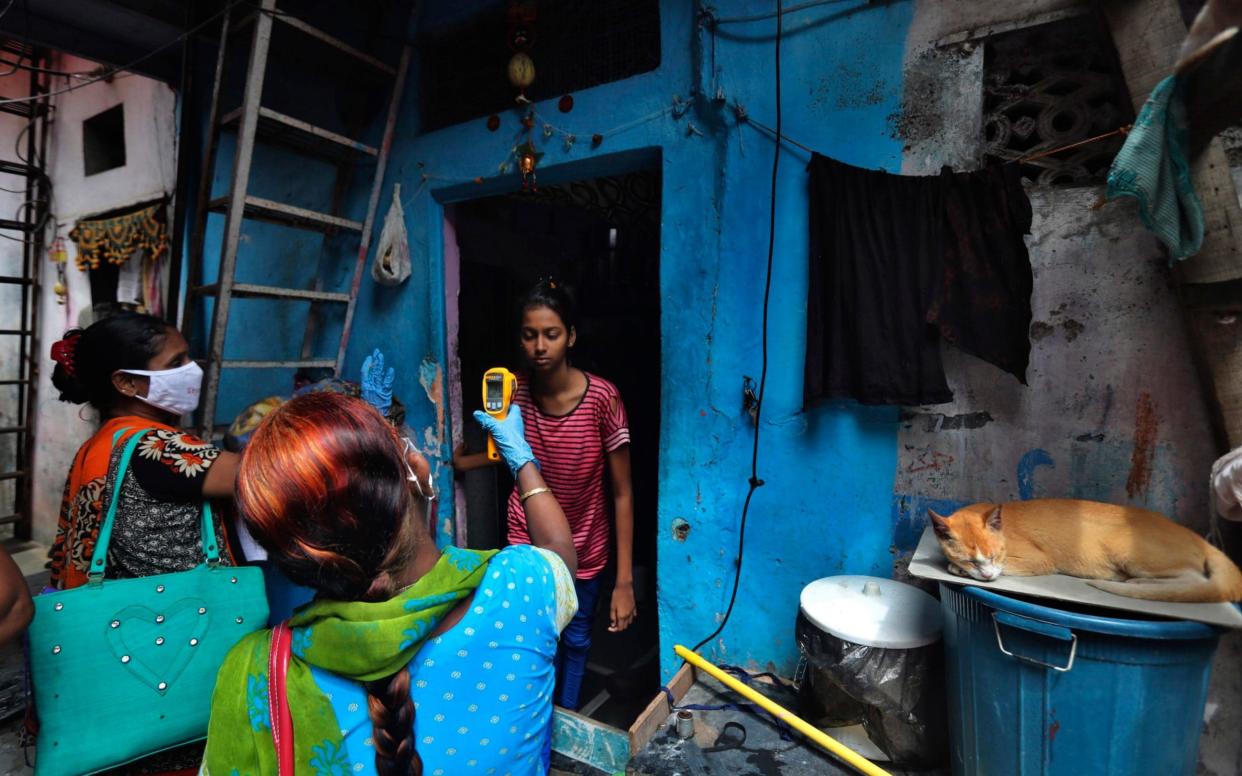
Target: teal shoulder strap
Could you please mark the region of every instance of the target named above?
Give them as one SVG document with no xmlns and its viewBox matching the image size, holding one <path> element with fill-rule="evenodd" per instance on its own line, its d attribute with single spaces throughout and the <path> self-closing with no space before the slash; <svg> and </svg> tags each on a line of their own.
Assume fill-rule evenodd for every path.
<svg viewBox="0 0 1242 776">
<path fill-rule="evenodd" d="M 136 447 L 152 428 L 136 431 L 127 442 L 118 463 L 108 510 L 99 530 L 88 573 L 90 582 L 97 583 L 102 581 L 106 568 L 106 558 L 120 498 L 120 494 L 124 478 Z M 202 548 L 207 565 L 218 565 L 219 555 L 211 509 L 205 499 L 202 508 Z M 113 447 L 119 439 L 130 428 L 122 428 L 113 435 Z"/>
</svg>

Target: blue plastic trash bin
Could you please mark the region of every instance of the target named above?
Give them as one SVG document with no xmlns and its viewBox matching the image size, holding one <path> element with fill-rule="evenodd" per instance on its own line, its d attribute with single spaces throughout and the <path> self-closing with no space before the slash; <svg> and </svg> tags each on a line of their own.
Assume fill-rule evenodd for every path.
<svg viewBox="0 0 1242 776">
<path fill-rule="evenodd" d="M 941 584 L 952 773 L 961 776 L 1080 776 L 1085 773 L 1112 776 L 1193 776 L 1195 770 L 1212 657 L 1217 645 L 1218 632 L 1206 624 L 1182 621 L 1120 619 L 1077 613 L 1016 599 L 977 587 Z"/>
</svg>

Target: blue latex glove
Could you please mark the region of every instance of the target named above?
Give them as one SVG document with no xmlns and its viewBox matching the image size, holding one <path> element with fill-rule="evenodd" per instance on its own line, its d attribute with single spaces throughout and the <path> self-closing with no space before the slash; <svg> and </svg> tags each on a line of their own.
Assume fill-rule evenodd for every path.
<svg viewBox="0 0 1242 776">
<path fill-rule="evenodd" d="M 480 410 L 474 411 L 474 416 L 478 423 L 495 439 L 498 450 L 515 477 L 519 469 L 527 463 L 538 463 L 524 435 L 524 426 L 519 405 L 512 404 L 504 420 L 499 420 Z"/>
<path fill-rule="evenodd" d="M 384 357 L 381 351 L 377 348 L 364 361 L 361 374 L 361 398 L 373 406 L 383 414 L 387 414 L 392 402 L 392 386 L 395 374 L 393 368 L 389 368 L 385 374 L 384 369 Z"/>
</svg>

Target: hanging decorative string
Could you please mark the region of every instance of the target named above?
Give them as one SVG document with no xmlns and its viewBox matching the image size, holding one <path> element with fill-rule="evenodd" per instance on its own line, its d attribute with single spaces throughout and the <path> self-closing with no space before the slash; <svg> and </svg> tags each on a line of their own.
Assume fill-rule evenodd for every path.
<svg viewBox="0 0 1242 776">
<path fill-rule="evenodd" d="M 613 136 L 650 122 L 667 114 L 673 113 L 676 118 L 680 118 L 688 107 L 688 103 L 684 102 L 678 97 L 674 97 L 673 104 L 636 118 L 605 131 L 590 134 L 592 147 L 599 147 L 605 138 Z M 580 134 L 559 127 L 532 109 L 530 114 L 542 124 L 544 136 L 550 138 L 554 132 L 562 137 L 566 150 L 571 150 Z"/>
<path fill-rule="evenodd" d="M 425 182 L 433 180 L 448 183 L 472 183 L 481 184 L 488 178 L 496 174 L 505 175 L 513 170 L 515 158 L 521 153 L 522 144 L 515 140 L 502 161 L 492 169 L 496 171 L 470 178 L 445 176 L 427 172 L 423 163 L 419 163 L 421 184 L 404 203 L 409 204 L 423 192 Z M 606 138 L 615 136 L 670 114 L 679 120 L 688 110 L 691 104 L 675 95 L 671 104 L 603 131 L 592 133 L 590 137 L 592 148 L 598 148 Z M 524 116 L 524 121 L 529 120 L 541 126 L 545 139 L 558 134 L 562 139 L 565 151 L 570 152 L 581 135 L 552 123 L 532 108 Z M 703 135 L 701 131 L 689 123 L 687 134 Z M 518 140 L 529 135 L 524 125 L 518 136 Z"/>
</svg>

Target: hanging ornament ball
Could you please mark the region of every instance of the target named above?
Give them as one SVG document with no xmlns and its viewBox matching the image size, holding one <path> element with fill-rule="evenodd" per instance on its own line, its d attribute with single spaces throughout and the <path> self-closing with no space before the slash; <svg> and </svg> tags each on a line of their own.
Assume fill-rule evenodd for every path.
<svg viewBox="0 0 1242 776">
<path fill-rule="evenodd" d="M 527 153 L 521 156 L 519 160 L 519 169 L 523 175 L 529 175 L 535 170 L 536 162 L 535 154 Z"/>
<path fill-rule="evenodd" d="M 64 283 L 58 281 L 54 286 L 53 290 L 55 294 L 59 296 L 63 296 L 67 294 L 67 289 Z"/>
<path fill-rule="evenodd" d="M 574 99 L 571 94 L 563 95 L 558 102 L 558 108 L 561 113 L 568 113 L 574 108 Z"/>
<path fill-rule="evenodd" d="M 592 136 L 592 147 L 595 148 L 599 147 L 603 141 L 603 135 L 598 133 L 597 133 Z"/>
<path fill-rule="evenodd" d="M 500 126 L 500 117 L 495 114 L 491 114 L 487 120 L 486 125 L 489 130 L 490 131 L 494 132 L 498 130 Z"/>
<path fill-rule="evenodd" d="M 532 59 L 526 53 L 518 52 L 511 57 L 508 66 L 508 78 L 512 84 L 520 89 L 524 89 L 530 86 L 535 79 L 535 67 Z"/>
</svg>

